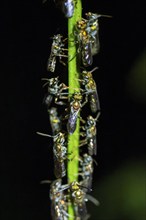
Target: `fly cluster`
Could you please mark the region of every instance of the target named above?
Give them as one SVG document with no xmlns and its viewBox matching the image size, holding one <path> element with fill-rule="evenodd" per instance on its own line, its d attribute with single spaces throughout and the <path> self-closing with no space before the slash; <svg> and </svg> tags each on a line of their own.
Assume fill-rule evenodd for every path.
<svg viewBox="0 0 146 220">
<path fill-rule="evenodd" d="M 69 86 L 62 82 L 61 81 L 60 76 L 56 76 L 48 78 L 43 78 L 44 83 L 43 85 L 47 90 L 43 101 L 46 105 L 49 116 L 50 124 L 52 130 L 52 134 L 48 134 L 37 132 L 40 135 L 52 138 L 53 144 L 52 148 L 54 164 L 54 175 L 55 179 L 51 181 L 42 181 L 42 183 L 50 183 L 50 189 L 51 211 L 52 219 L 57 220 L 65 220 L 69 219 L 82 220 L 86 220 L 90 218 L 90 216 L 87 211 L 86 203 L 90 201 L 97 205 L 99 204 L 98 200 L 91 196 L 94 165 L 97 165 L 96 161 L 97 149 L 97 124 L 101 111 L 99 98 L 96 83 L 94 79 L 93 74 L 99 67 L 92 67 L 93 63 L 93 56 L 99 53 L 100 48 L 99 37 L 99 26 L 98 19 L 103 16 L 110 17 L 106 15 L 101 15 L 97 13 L 87 12 L 89 13 L 85 13 L 85 17 L 77 21 L 73 29 L 72 34 L 74 35 L 77 51 L 77 55 L 79 54 L 81 58 L 80 71 L 80 75 L 78 79 L 74 79 L 80 83 L 80 89 L 74 89 L 74 91 L 71 95 L 69 92 Z M 60 64 L 66 67 L 67 65 L 66 58 L 68 58 L 68 50 L 66 44 L 67 38 L 64 38 L 62 34 L 57 34 L 52 37 L 52 44 L 47 63 L 47 71 L 52 74 L 56 73 L 56 66 Z M 67 161 L 76 159 L 72 151 L 69 155 L 67 148 L 68 144 L 68 135 L 73 135 L 76 129 L 78 117 L 80 122 L 79 158 L 77 158 L 79 162 L 79 172 L 73 175 L 78 176 L 78 181 L 66 182 L 67 171 Z M 72 0 L 54 0 L 56 6 L 60 8 L 67 19 L 72 18 L 76 6 L 76 2 Z M 68 213 L 68 206 L 72 203 L 74 210 L 74 214 L 73 216 Z M 87 110 L 88 114 L 83 114 L 85 107 Z M 64 108 L 60 114 L 60 108 Z"/>
</svg>

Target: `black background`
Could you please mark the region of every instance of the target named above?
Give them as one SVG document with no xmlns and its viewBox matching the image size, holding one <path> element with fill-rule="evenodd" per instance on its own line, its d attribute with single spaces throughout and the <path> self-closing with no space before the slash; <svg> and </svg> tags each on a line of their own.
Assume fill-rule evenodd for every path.
<svg viewBox="0 0 146 220">
<path fill-rule="evenodd" d="M 51 140 L 36 136 L 36 131 L 43 131 L 50 134 L 50 129 L 48 115 L 42 102 L 44 95 L 41 78 L 49 75 L 46 70 L 46 63 L 50 50 L 51 41 L 50 39 L 57 31 L 66 32 L 67 21 L 51 0 L 44 4 L 40 1 L 27 0 L 25 1 L 13 1 L 3 2 L 0 7 L 0 48 L 1 103 L 1 129 L 0 166 L 1 171 L 0 182 L 0 190 L 1 206 L 0 219 L 5 220 L 13 219 L 18 220 L 31 220 L 50 219 L 49 186 L 43 186 L 39 184 L 42 179 L 51 179 L 53 175 L 52 172 L 53 165 L 52 160 L 52 154 L 48 144 L 51 145 Z M 145 103 L 146 99 L 146 95 L 142 98 L 129 92 L 127 78 L 132 67 L 138 58 L 144 51 L 146 47 L 145 24 L 145 8 L 141 1 L 101 1 L 85 0 L 83 3 L 83 13 L 89 11 L 112 15 L 112 19 L 100 18 L 100 37 L 101 49 L 99 55 L 94 57 L 94 63 L 93 67 L 98 66 L 99 70 L 94 74 L 94 78 L 98 83 L 98 89 L 101 105 L 102 112 L 98 128 L 98 151 L 97 160 L 99 165 L 94 175 L 95 181 L 99 181 L 103 176 L 110 175 L 110 173 L 126 161 L 133 159 L 137 161 L 143 160 L 145 156 L 146 122 Z M 107 220 L 101 217 L 101 220 Z"/>
</svg>

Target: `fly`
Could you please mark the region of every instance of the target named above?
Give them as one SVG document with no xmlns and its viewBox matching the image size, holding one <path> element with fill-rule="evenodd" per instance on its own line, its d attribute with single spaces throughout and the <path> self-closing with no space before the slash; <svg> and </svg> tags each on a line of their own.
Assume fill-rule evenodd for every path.
<svg viewBox="0 0 146 220">
<path fill-rule="evenodd" d="M 82 19 L 82 20 L 77 21 L 76 25 L 75 26 L 74 36 L 75 35 L 77 39 L 78 48 L 77 52 L 80 53 L 81 53 L 81 57 L 83 66 L 87 67 L 88 66 L 92 65 L 93 61 L 92 52 L 92 43 L 90 39 L 90 37 L 86 30 L 86 25 L 87 25 L 85 20 Z"/>
<path fill-rule="evenodd" d="M 47 93 L 44 98 L 44 102 L 46 105 L 48 109 L 49 109 L 53 99 L 54 96 L 55 100 L 55 103 L 61 105 L 65 104 L 64 103 L 64 102 L 60 100 L 59 102 L 58 99 L 68 99 L 68 96 L 65 96 L 69 93 L 62 93 L 63 91 L 68 89 L 68 88 L 64 83 L 60 83 L 59 85 L 59 80 L 58 78 L 60 77 L 54 77 L 56 78 L 52 78 L 48 79 L 44 78 L 42 80 L 48 81 L 44 84 L 45 85 L 43 86 L 48 85 L 48 89 Z"/>
<path fill-rule="evenodd" d="M 67 151 L 66 142 L 65 133 L 60 132 L 53 136 L 39 132 L 37 132 L 37 134 L 48 137 L 53 137 L 53 141 L 54 143 L 53 147 L 54 163 L 54 173 L 56 177 L 57 178 L 61 178 L 65 176 L 66 174 L 66 168 L 65 161 L 67 158 L 67 154 L 68 156 Z"/>
<path fill-rule="evenodd" d="M 93 80 L 92 72 L 96 70 L 98 68 L 96 67 L 91 71 L 82 71 L 82 79 L 79 79 L 79 82 L 80 80 L 83 86 L 84 84 L 85 88 L 85 89 L 89 97 L 89 101 L 91 110 L 93 113 L 97 113 L 95 112 L 100 111 L 100 103 L 98 94 L 97 89 L 96 83 L 94 79 Z"/>
<path fill-rule="evenodd" d="M 98 154 L 97 153 L 97 142 L 96 137 L 97 133 L 96 126 L 96 122 L 100 115 L 100 112 L 99 112 L 96 117 L 97 118 L 93 118 L 90 114 L 87 118 L 87 120 L 85 126 L 82 127 L 85 132 L 86 133 L 81 133 L 82 136 L 85 136 L 85 139 L 80 141 L 80 147 L 87 144 L 88 148 L 88 152 L 90 156 Z"/>
<path fill-rule="evenodd" d="M 65 176 L 66 174 L 66 168 L 65 161 L 67 158 L 67 149 L 66 145 L 65 134 L 61 132 L 59 132 L 54 139 L 53 153 L 54 157 L 54 173 L 56 177 L 57 178 L 61 178 Z"/>
<path fill-rule="evenodd" d="M 86 30 L 87 32 L 90 36 L 92 44 L 92 55 L 94 55 L 98 53 L 99 53 L 100 49 L 99 34 L 99 26 L 98 19 L 101 15 L 96 14 L 89 12 L 85 14 L 87 19 L 87 25 Z"/>
<path fill-rule="evenodd" d="M 86 192 L 90 191 L 87 189 L 92 189 L 93 169 L 93 160 L 92 156 L 88 155 L 90 154 L 85 153 L 85 155 L 84 153 L 81 159 L 80 157 L 80 168 L 81 172 L 79 173 L 82 177 L 83 181 L 82 179 L 81 184 L 85 186 L 87 188 L 84 188 L 85 193 Z"/>
<path fill-rule="evenodd" d="M 102 15 L 97 13 L 87 12 L 89 13 L 85 13 L 87 19 L 86 24 L 87 22 L 86 30 L 88 34 L 90 37 L 92 44 L 92 55 L 98 54 L 100 50 L 99 32 L 99 27 L 98 18 L 101 17 L 106 17 L 110 18 L 113 16 L 107 15 Z"/>
<path fill-rule="evenodd" d="M 51 184 L 50 189 L 51 208 L 51 214 L 53 219 L 56 220 L 66 220 L 68 219 L 67 206 L 66 198 L 63 192 L 62 190 L 61 192 L 62 186 L 62 180 L 60 179 L 56 179 L 58 180 L 54 180 Z"/>
<path fill-rule="evenodd" d="M 87 97 L 83 103 L 82 101 L 83 97 L 81 93 L 80 92 L 76 92 L 72 95 L 69 109 L 70 113 L 69 111 L 69 116 L 67 124 L 67 129 L 69 134 L 73 134 L 76 128 L 77 119 L 79 115 L 79 113 L 81 109 L 87 102 Z"/>
<path fill-rule="evenodd" d="M 82 186 L 76 181 L 75 181 L 71 183 L 70 186 L 71 197 L 74 205 L 75 209 L 76 216 L 84 218 L 82 217 L 85 217 L 87 215 L 87 211 L 86 202 L 87 201 L 85 197 L 86 197 L 86 193 L 81 189 Z"/>
<path fill-rule="evenodd" d="M 62 125 L 61 120 L 62 119 L 58 116 L 57 109 L 58 108 L 53 107 L 48 110 L 49 114 L 50 122 L 52 130 L 53 135 L 55 135 L 59 132 L 61 131 L 61 126 L 62 128 L 61 123 Z"/>
<path fill-rule="evenodd" d="M 64 65 L 66 64 L 62 61 L 62 57 L 67 57 L 67 54 L 66 56 L 65 51 L 68 51 L 68 49 L 65 49 L 64 46 L 65 46 L 64 41 L 67 39 L 62 40 L 63 36 L 60 34 L 56 34 L 58 35 L 54 35 L 53 40 L 53 42 L 51 48 L 51 52 L 47 62 L 47 71 L 53 72 L 55 71 L 56 63 L 56 58 L 59 57 L 59 62 L 63 64 Z"/>
<path fill-rule="evenodd" d="M 71 196 L 71 201 L 73 202 L 74 206 L 75 216 L 78 217 L 85 217 L 87 214 L 86 201 L 87 201 L 85 197 L 86 197 L 86 194 L 81 188 L 85 187 L 81 185 L 76 181 L 74 181 L 69 184 L 64 185 L 62 188 L 62 190 L 64 190 L 69 189 Z"/>
</svg>

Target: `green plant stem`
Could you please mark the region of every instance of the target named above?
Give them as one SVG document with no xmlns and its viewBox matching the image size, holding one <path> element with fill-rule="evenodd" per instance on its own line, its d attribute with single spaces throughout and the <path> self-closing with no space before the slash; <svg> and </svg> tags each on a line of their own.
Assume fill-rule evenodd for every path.
<svg viewBox="0 0 146 220">
<path fill-rule="evenodd" d="M 75 4 L 75 9 L 74 14 L 72 18 L 68 19 L 68 80 L 69 90 L 69 94 L 71 94 L 74 92 L 74 88 L 80 88 L 80 85 L 78 79 L 80 74 L 79 69 L 80 64 L 80 60 L 78 56 L 77 51 L 74 34 L 73 33 L 74 27 L 77 21 L 81 19 L 82 13 L 82 4 L 81 0 L 77 0 Z M 80 122 L 78 117 L 77 122 L 77 124 L 75 132 L 71 135 L 68 135 L 68 153 L 72 152 L 73 160 L 69 161 L 68 162 L 67 169 L 68 183 L 70 183 L 78 179 L 78 173 L 79 153 L 79 147 L 80 127 Z M 73 205 L 69 205 L 68 212 L 69 216 L 74 216 L 74 214 Z M 69 219 L 74 219 L 71 217 L 69 217 Z"/>
</svg>

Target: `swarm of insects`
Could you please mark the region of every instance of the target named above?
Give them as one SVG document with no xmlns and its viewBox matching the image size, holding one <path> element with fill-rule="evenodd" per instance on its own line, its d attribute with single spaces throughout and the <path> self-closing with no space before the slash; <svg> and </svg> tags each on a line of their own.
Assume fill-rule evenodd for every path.
<svg viewBox="0 0 146 220">
<path fill-rule="evenodd" d="M 95 80 L 93 74 L 99 67 L 96 67 L 89 69 L 93 64 L 93 56 L 99 53 L 100 49 L 99 32 L 99 24 L 98 19 L 101 17 L 112 17 L 107 15 L 102 15 L 97 13 L 87 12 L 84 18 L 77 20 L 72 30 L 73 35 L 75 40 L 76 50 L 80 58 L 80 73 L 79 78 L 73 78 L 77 80 L 80 86 L 78 89 L 74 88 L 71 88 L 73 92 L 70 92 L 70 87 L 61 81 L 59 76 L 44 78 L 41 79 L 46 82 L 42 85 L 47 89 L 43 101 L 47 108 L 52 134 L 46 134 L 41 132 L 37 132 L 39 135 L 52 138 L 52 147 L 54 166 L 54 180 L 51 181 L 50 187 L 51 213 L 53 220 L 66 220 L 70 219 L 77 220 L 86 220 L 90 218 L 87 208 L 87 202 L 90 201 L 94 203 L 94 205 L 99 205 L 98 200 L 90 195 L 92 190 L 94 163 L 98 165 L 95 158 L 97 154 L 97 124 L 101 111 L 99 97 L 97 89 L 97 85 Z M 47 64 L 47 71 L 50 73 L 56 73 L 56 66 L 58 62 L 65 66 L 67 66 L 63 58 L 68 58 L 68 50 L 65 45 L 67 38 L 64 38 L 62 34 L 58 33 L 52 37 L 52 44 Z M 75 14 L 77 0 L 54 0 L 56 7 L 60 9 L 66 18 L 69 19 Z M 68 137 L 74 135 L 77 127 L 77 121 L 80 120 L 80 137 L 78 146 L 79 152 L 79 156 L 77 159 L 73 152 L 68 152 Z M 79 165 L 78 173 L 74 173 L 75 179 L 74 181 L 67 181 L 67 161 L 77 160 Z M 68 209 L 71 205 L 74 211 L 73 215 L 68 214 Z M 62 112 L 60 114 L 60 108 L 63 108 Z M 50 182 L 46 180 L 46 183 Z"/>
</svg>

